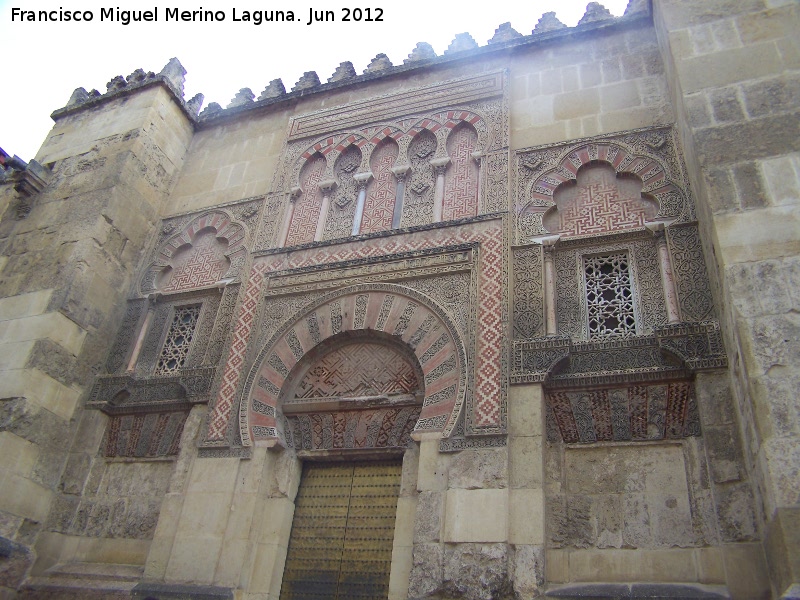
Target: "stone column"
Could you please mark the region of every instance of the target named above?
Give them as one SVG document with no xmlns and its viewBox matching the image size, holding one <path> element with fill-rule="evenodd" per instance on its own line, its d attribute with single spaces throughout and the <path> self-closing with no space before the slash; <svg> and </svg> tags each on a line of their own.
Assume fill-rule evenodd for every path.
<svg viewBox="0 0 800 600">
<path fill-rule="evenodd" d="M 484 175 L 482 167 L 482 163 L 483 153 L 475 151 L 471 154 L 471 158 L 476 164 L 478 168 L 477 197 L 476 208 L 476 216 L 482 212 L 482 198 L 481 194 L 482 190 Z"/>
<path fill-rule="evenodd" d="M 444 180 L 446 169 L 450 162 L 449 156 L 444 158 L 434 159 L 429 162 L 433 168 L 436 178 L 433 218 L 434 222 L 441 222 L 443 210 L 444 190 Z"/>
<path fill-rule="evenodd" d="M 314 241 L 321 241 L 324 233 L 324 230 L 330 205 L 330 196 L 337 186 L 337 182 L 334 180 L 328 180 L 319 183 L 319 187 L 323 193 L 323 197 L 319 216 L 314 238 Z"/>
<path fill-rule="evenodd" d="M 294 212 L 296 203 L 299 197 L 302 192 L 301 188 L 297 187 L 291 189 L 289 196 L 289 205 L 284 216 L 284 218 L 279 238 L 279 246 L 282 247 L 286 245 L 290 227 Z"/>
<path fill-rule="evenodd" d="M 669 324 L 680 323 L 680 315 L 671 261 L 665 234 L 665 226 L 663 222 L 656 223 L 649 223 L 645 225 L 653 232 L 656 243 L 658 253 L 659 267 L 665 301 L 665 306 Z"/>
<path fill-rule="evenodd" d="M 391 169 L 397 180 L 396 195 L 392 221 L 392 228 L 394 229 L 399 228 L 402 217 L 402 213 L 405 187 L 405 180 L 411 169 L 410 165 L 403 165 L 401 166 L 396 166 Z"/>
<path fill-rule="evenodd" d="M 155 305 L 160 294 L 155 293 L 148 296 L 148 309 L 143 323 L 140 330 L 126 370 L 127 373 L 133 373 L 145 338 L 155 312 Z"/>
<path fill-rule="evenodd" d="M 560 238 L 559 234 L 542 238 L 537 241 L 543 246 L 544 256 L 544 277 L 543 284 L 545 311 L 546 333 L 548 336 L 557 334 L 556 309 L 556 296 L 555 273 L 553 258 L 553 251 L 557 242 Z"/>
<path fill-rule="evenodd" d="M 358 189 L 358 196 L 352 231 L 352 235 L 359 235 L 366 197 L 366 188 L 370 179 L 373 176 L 371 172 L 357 174 L 353 177 L 356 182 Z"/>
</svg>

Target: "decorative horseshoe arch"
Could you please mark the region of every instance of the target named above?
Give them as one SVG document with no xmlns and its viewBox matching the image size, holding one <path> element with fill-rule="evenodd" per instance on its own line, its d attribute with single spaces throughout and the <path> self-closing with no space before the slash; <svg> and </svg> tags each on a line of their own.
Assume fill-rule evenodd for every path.
<svg viewBox="0 0 800 600">
<path fill-rule="evenodd" d="M 284 430 L 283 399 L 290 387 L 295 388 L 299 383 L 290 379 L 298 374 L 296 367 L 312 350 L 323 348 L 328 340 L 347 332 L 362 339 L 402 345 L 405 353 L 416 360 L 423 380 L 424 394 L 421 411 L 413 429 L 413 433 L 437 433 L 446 438 L 452 431 L 466 395 L 467 359 L 464 344 L 448 316 L 429 297 L 398 285 L 388 284 L 374 284 L 348 287 L 328 295 L 314 305 L 301 310 L 282 327 L 261 350 L 247 378 L 239 413 L 239 427 L 243 446 L 288 444 Z M 317 426 L 327 426 L 321 420 Z"/>
<path fill-rule="evenodd" d="M 633 177 L 641 182 L 641 197 L 658 202 L 658 213 L 652 217 L 653 221 L 680 221 L 691 220 L 693 209 L 687 192 L 674 178 L 674 169 L 660 157 L 643 146 L 634 148 L 619 142 L 609 140 L 583 143 L 563 150 L 551 160 L 542 161 L 535 159 L 523 166 L 536 172 L 536 176 L 531 179 L 522 190 L 521 204 L 517 210 L 518 224 L 522 235 L 539 235 L 551 233 L 542 222 L 544 215 L 556 207 L 555 194 L 566 186 L 576 184 L 581 170 L 594 165 L 605 165 L 613 169 L 617 177 Z M 666 142 L 655 134 L 650 143 L 659 148 Z"/>
<path fill-rule="evenodd" d="M 190 221 L 176 234 L 171 237 L 158 248 L 154 261 L 147 269 L 140 285 L 141 294 L 148 294 L 166 286 L 166 291 L 180 291 L 214 284 L 219 280 L 237 277 L 247 255 L 247 249 L 244 243 L 246 236 L 245 228 L 234 220 L 226 211 L 214 210 L 200 215 Z M 157 280 L 171 269 L 175 270 L 167 282 L 161 283 Z M 180 275 L 180 281 L 176 280 Z"/>
</svg>

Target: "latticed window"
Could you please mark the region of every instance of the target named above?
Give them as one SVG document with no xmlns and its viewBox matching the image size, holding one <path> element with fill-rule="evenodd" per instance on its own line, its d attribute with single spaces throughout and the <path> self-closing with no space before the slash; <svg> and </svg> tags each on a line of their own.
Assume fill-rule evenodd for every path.
<svg viewBox="0 0 800 600">
<path fill-rule="evenodd" d="M 584 264 L 588 325 L 588 338 L 593 339 L 600 339 L 632 336 L 636 334 L 636 323 L 633 291 L 628 256 L 625 252 L 598 256 L 584 257 Z"/>
<path fill-rule="evenodd" d="M 167 334 L 162 351 L 161 351 L 156 369 L 156 374 L 171 374 L 180 370 L 186 361 L 201 310 L 201 304 L 188 306 L 176 307 L 171 325 Z"/>
</svg>

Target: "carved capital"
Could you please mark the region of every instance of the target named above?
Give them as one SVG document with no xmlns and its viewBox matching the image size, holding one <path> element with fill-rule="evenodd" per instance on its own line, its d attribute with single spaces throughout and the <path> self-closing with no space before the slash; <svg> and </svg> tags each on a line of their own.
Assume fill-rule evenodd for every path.
<svg viewBox="0 0 800 600">
<path fill-rule="evenodd" d="M 407 164 L 403 165 L 397 165 L 391 168 L 392 172 L 399 181 L 404 181 L 406 177 L 411 171 L 411 166 Z"/>
<path fill-rule="evenodd" d="M 333 180 L 325 180 L 318 183 L 320 189 L 324 195 L 327 195 L 334 191 L 338 185 L 337 181 Z"/>
<path fill-rule="evenodd" d="M 440 158 L 432 159 L 430 163 L 437 177 L 444 174 L 447 167 L 451 162 L 449 157 L 444 157 Z"/>
<path fill-rule="evenodd" d="M 366 188 L 369 182 L 373 177 L 372 172 L 366 172 L 362 173 L 354 174 L 353 178 L 356 183 L 357 187 L 359 191 Z"/>
</svg>

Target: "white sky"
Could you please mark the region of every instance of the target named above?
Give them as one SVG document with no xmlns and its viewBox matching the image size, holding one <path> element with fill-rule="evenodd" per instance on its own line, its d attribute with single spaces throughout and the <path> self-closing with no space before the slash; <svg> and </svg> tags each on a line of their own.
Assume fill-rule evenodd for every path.
<svg viewBox="0 0 800 600">
<path fill-rule="evenodd" d="M 92 0 L 0 0 L 0 42 L 4 57 L 0 73 L 0 148 L 27 161 L 33 158 L 53 124 L 49 113 L 65 105 L 75 87 L 106 92 L 106 83 L 118 74 L 126 77 L 137 68 L 157 72 L 175 55 L 187 70 L 185 93 L 187 99 L 200 92 L 205 95 L 204 105 L 214 101 L 225 107 L 241 87 L 250 87 L 257 98 L 270 80 L 281 77 L 288 92 L 305 71 L 315 70 L 324 83 L 342 61 L 351 61 L 360 75 L 376 54 L 385 52 L 394 64 L 401 64 L 418 42 L 429 42 L 440 56 L 458 32 L 469 32 L 479 45 L 485 45 L 499 24 L 510 21 L 513 28 L 528 36 L 544 11 L 555 11 L 562 22 L 573 27 L 585 12 L 587 0 L 491 0 L 471 3 L 440 0 L 317 0 L 257 2 L 251 0 L 217 1 L 121 0 L 117 3 Z M 11 22 L 13 7 L 26 10 L 92 10 L 93 22 Z M 146 10 L 158 7 L 159 22 L 123 24 L 100 20 L 100 8 L 118 8 L 122 10 Z M 247 23 L 231 21 L 234 7 L 239 15 L 248 10 L 293 10 L 298 22 Z M 225 22 L 164 22 L 167 7 L 185 10 L 223 10 L 226 16 Z M 383 22 L 341 22 L 344 7 L 383 8 Z M 334 11 L 336 22 L 306 24 L 310 8 Z M 628 0 L 606 0 L 603 4 L 617 17 L 623 13 Z"/>
</svg>

